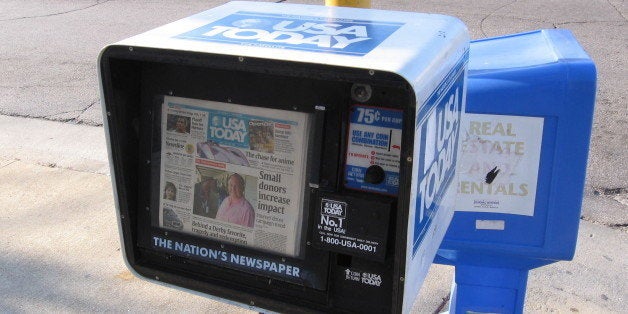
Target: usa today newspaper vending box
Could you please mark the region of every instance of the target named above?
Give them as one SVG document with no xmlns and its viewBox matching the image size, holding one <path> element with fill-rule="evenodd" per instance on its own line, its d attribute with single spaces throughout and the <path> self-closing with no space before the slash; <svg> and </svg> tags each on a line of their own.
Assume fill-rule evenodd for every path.
<svg viewBox="0 0 628 314">
<path fill-rule="evenodd" d="M 504 313 L 522 313 L 528 273 L 531 269 L 562 260 L 572 260 L 575 251 L 583 194 L 596 88 L 596 66 L 568 30 L 540 30 L 471 42 L 467 109 L 461 128 L 462 149 L 457 171 L 459 178 L 457 210 L 436 259 L 439 263 L 456 265 L 450 313 L 481 312 Z"/>
<path fill-rule="evenodd" d="M 464 109 L 466 68 L 469 40 L 465 26 L 454 18 L 437 15 L 316 6 L 247 2 L 232 2 L 106 47 L 100 55 L 100 73 L 106 126 L 120 228 L 126 263 L 138 276 L 250 306 L 284 312 L 302 311 L 335 312 L 408 312 L 453 214 L 453 184 L 460 117 Z"/>
</svg>

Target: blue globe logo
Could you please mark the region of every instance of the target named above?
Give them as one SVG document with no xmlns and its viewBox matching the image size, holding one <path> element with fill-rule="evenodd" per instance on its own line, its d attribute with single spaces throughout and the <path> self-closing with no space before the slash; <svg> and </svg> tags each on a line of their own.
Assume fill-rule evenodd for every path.
<svg viewBox="0 0 628 314">
<path fill-rule="evenodd" d="M 232 25 L 241 28 L 261 28 L 269 23 L 266 21 L 259 19 L 242 19 L 244 20 L 239 20 L 232 23 Z"/>
</svg>

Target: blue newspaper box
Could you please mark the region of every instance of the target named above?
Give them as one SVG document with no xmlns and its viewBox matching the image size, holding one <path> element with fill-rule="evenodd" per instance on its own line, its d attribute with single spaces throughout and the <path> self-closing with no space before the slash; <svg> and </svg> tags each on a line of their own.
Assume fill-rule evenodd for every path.
<svg viewBox="0 0 628 314">
<path fill-rule="evenodd" d="M 475 41 L 471 43 L 467 109 L 461 128 L 462 147 L 457 170 L 459 178 L 456 212 L 435 261 L 439 263 L 455 265 L 455 281 L 452 288 L 451 313 L 482 312 L 517 313 L 523 310 L 528 270 L 558 261 L 572 259 L 575 251 L 583 193 L 596 86 L 596 70 L 593 62 L 568 30 L 540 30 L 531 32 Z"/>
</svg>

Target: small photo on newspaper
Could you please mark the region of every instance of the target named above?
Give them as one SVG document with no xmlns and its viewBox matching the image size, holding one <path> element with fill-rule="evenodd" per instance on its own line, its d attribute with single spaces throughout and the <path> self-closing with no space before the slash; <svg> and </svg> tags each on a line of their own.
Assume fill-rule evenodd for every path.
<svg viewBox="0 0 628 314">
<path fill-rule="evenodd" d="M 199 182 L 194 184 L 194 197 L 192 214 L 253 229 L 255 221 L 255 208 L 257 208 L 257 177 L 235 172 L 231 172 L 214 169 L 210 167 L 197 166 L 197 170 L 200 175 Z"/>
<path fill-rule="evenodd" d="M 167 117 L 167 131 L 171 132 L 175 132 L 181 134 L 190 134 L 190 124 L 191 118 L 187 116 L 174 114 L 168 114 Z"/>
<path fill-rule="evenodd" d="M 298 256 L 301 239 L 305 182 L 305 169 L 307 153 L 309 114 L 305 113 L 193 99 L 165 96 L 162 110 L 162 130 L 161 147 L 159 227 L 289 256 Z"/>
</svg>

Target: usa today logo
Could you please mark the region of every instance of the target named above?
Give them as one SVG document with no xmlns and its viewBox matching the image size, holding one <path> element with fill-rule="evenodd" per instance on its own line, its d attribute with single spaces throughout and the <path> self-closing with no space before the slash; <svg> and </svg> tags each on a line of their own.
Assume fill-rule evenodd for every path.
<svg viewBox="0 0 628 314">
<path fill-rule="evenodd" d="M 355 55 L 361 56 L 371 51 L 404 24 L 389 22 L 391 23 L 303 16 L 293 17 L 285 15 L 248 12 L 238 12 L 219 20 L 182 34 L 175 36 L 175 38 L 213 42 L 233 43 L 234 44 L 275 48 Z"/>
</svg>

